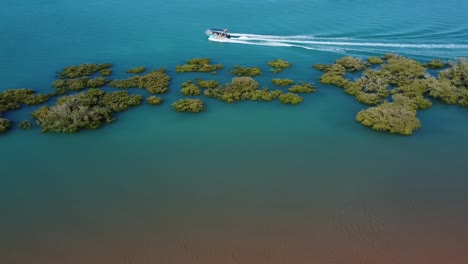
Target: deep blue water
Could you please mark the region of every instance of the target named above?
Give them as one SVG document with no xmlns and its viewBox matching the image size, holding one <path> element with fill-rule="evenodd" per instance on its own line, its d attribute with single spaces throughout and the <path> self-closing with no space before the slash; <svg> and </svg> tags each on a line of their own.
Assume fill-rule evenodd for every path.
<svg viewBox="0 0 468 264">
<path fill-rule="evenodd" d="M 85 63 L 113 63 L 114 78 L 126 77 L 125 70 L 135 66 L 166 67 L 172 78 L 171 87 L 163 105 L 154 108 L 145 104 L 117 116 L 116 122 L 95 131 L 85 131 L 72 135 L 41 134 L 38 127 L 29 132 L 16 129 L 0 137 L 0 263 L 352 263 L 466 263 L 468 259 L 468 194 L 468 165 L 465 153 L 468 148 L 468 109 L 435 102 L 433 108 L 417 113 L 423 125 L 412 137 L 405 137 L 375 132 L 353 121 L 357 112 L 365 108 L 338 88 L 320 85 L 317 79 L 321 73 L 311 68 L 314 63 L 331 63 L 342 55 L 365 56 L 394 52 L 425 61 L 434 58 L 447 60 L 468 56 L 468 2 L 459 0 L 437 1 L 369 1 L 295 1 L 136 1 L 4 0 L 0 12 L 0 90 L 24 87 L 50 93 L 50 84 L 63 67 Z M 227 83 L 233 77 L 228 71 L 236 65 L 260 66 L 265 73 L 256 79 L 265 86 L 276 76 L 311 82 L 317 85 L 317 93 L 304 96 L 305 102 L 297 106 L 286 106 L 275 103 L 244 102 L 230 105 L 207 98 L 205 113 L 197 114 L 174 113 L 168 103 L 180 98 L 179 89 L 182 82 L 200 77 Z M 222 63 L 226 68 L 215 74 L 177 74 L 174 67 L 193 57 L 210 57 L 214 63 Z M 239 39 L 221 43 L 207 40 L 202 31 L 211 27 L 227 28 Z M 288 60 L 294 65 L 277 76 L 268 72 L 267 61 L 277 58 Z M 26 107 L 4 115 L 18 124 L 36 107 Z"/>
</svg>

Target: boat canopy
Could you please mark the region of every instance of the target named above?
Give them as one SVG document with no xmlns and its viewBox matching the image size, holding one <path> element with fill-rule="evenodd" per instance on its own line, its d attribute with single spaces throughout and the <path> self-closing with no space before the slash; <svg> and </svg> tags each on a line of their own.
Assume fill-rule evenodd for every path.
<svg viewBox="0 0 468 264">
<path fill-rule="evenodd" d="M 205 33 L 210 36 L 212 35 L 214 36 L 230 38 L 231 37 L 230 34 L 227 33 L 227 29 L 208 29 Z"/>
<path fill-rule="evenodd" d="M 215 32 L 213 31 L 222 32 L 227 32 L 227 29 L 210 29 L 208 30 Z"/>
</svg>

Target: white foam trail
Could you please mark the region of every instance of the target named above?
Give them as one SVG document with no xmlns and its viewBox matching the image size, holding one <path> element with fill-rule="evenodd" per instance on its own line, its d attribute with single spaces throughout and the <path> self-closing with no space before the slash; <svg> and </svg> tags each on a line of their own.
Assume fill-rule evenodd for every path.
<svg viewBox="0 0 468 264">
<path fill-rule="evenodd" d="M 240 39 L 252 41 L 267 41 L 291 43 L 300 44 L 321 45 L 334 46 L 350 46 L 373 47 L 402 48 L 427 49 L 468 49 L 468 45 L 464 44 L 434 44 L 422 43 L 418 44 L 410 43 L 393 43 L 371 42 L 362 42 L 348 41 L 353 39 L 347 38 L 320 38 L 308 35 L 287 36 L 265 35 L 241 33 L 231 33 L 231 36 L 236 37 Z M 335 41 L 337 40 L 349 40 L 347 41 Z"/>
<path fill-rule="evenodd" d="M 248 40 L 255 41 L 269 41 L 282 42 L 302 44 L 323 45 L 332 46 L 352 46 L 375 47 L 380 47 L 403 48 L 412 48 L 435 49 L 468 49 L 468 45 L 458 44 L 416 44 L 394 43 L 390 43 L 368 42 L 353 42 L 331 41 L 316 41 L 298 40 L 282 38 L 269 38 L 249 37 Z"/>
<path fill-rule="evenodd" d="M 249 45 L 303 48 L 301 49 L 346 53 L 373 53 L 377 54 L 390 53 L 397 53 L 409 55 L 428 56 L 443 56 L 449 58 L 466 56 L 468 48 L 468 44 L 442 44 L 422 43 L 418 44 L 414 43 L 396 43 L 374 42 L 361 42 L 355 39 L 349 38 L 333 38 L 317 37 L 310 35 L 276 36 L 277 35 L 264 35 L 244 33 L 231 33 L 231 39 L 208 38 L 212 41 Z"/>
<path fill-rule="evenodd" d="M 306 49 L 311 50 L 327 51 L 338 52 L 343 52 L 343 50 L 338 48 L 311 47 L 307 46 L 293 44 L 276 41 L 272 41 L 254 42 L 246 41 L 240 38 L 236 38 L 224 39 L 209 37 L 210 42 L 211 41 L 229 43 L 243 44 L 250 45 L 266 46 L 281 47 L 294 47 Z"/>
<path fill-rule="evenodd" d="M 271 39 L 278 40 L 276 39 L 287 40 L 313 40 L 317 39 L 336 40 L 352 40 L 352 38 L 342 37 L 333 38 L 329 37 L 318 37 L 311 35 L 296 35 L 288 36 L 268 35 L 255 34 L 241 33 L 230 33 L 230 35 L 234 37 L 244 38 L 257 39 L 255 38 L 266 39 Z"/>
</svg>

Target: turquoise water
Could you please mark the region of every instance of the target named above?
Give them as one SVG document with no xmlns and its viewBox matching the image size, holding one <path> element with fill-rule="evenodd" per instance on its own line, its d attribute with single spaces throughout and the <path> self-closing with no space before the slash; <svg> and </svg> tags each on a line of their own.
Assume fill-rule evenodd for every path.
<svg viewBox="0 0 468 264">
<path fill-rule="evenodd" d="M 423 125 L 411 138 L 373 132 L 354 121 L 355 114 L 364 107 L 337 88 L 320 85 L 317 80 L 321 73 L 310 67 L 315 63 L 330 63 L 344 55 L 365 56 L 394 51 L 419 60 L 435 58 L 452 59 L 468 55 L 468 2 L 456 0 L 444 1 L 274 1 L 111 1 L 3 0 L 0 12 L 0 90 L 25 87 L 48 93 L 58 71 L 67 65 L 113 62 L 114 78 L 125 77 L 124 71 L 135 66 L 154 68 L 165 66 L 172 77 L 171 90 L 163 98 L 169 102 L 179 98 L 179 85 L 186 80 L 201 77 L 229 82 L 232 65 L 261 66 L 265 74 L 257 79 L 266 86 L 273 76 L 265 66 L 269 60 L 280 58 L 293 62 L 293 67 L 277 76 L 316 83 L 317 93 L 304 96 L 304 103 L 294 107 L 271 103 L 245 102 L 232 105 L 207 99 L 207 112 L 197 115 L 174 113 L 167 103 L 157 107 L 144 105 L 118 115 L 116 122 L 96 131 L 86 131 L 73 135 L 41 134 L 37 128 L 29 132 L 16 129 L 0 137 L 0 263 L 28 264 L 90 263 L 452 263 L 468 263 L 467 165 L 465 152 L 468 147 L 467 109 L 435 102 L 433 107 L 417 114 Z M 207 57 L 227 67 L 215 75 L 174 73 L 174 67 L 193 57 Z M 202 31 L 211 27 L 227 28 L 240 39 L 221 43 L 207 40 Z M 13 121 L 22 121 L 35 107 L 28 107 L 4 115 Z"/>
</svg>

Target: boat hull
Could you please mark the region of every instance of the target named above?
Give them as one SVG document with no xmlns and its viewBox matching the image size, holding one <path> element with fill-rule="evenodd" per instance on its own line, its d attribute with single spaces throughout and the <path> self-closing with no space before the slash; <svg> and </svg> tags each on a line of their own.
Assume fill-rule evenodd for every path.
<svg viewBox="0 0 468 264">
<path fill-rule="evenodd" d="M 224 39 L 229 39 L 230 37 L 230 35 L 224 31 L 219 31 L 207 30 L 206 29 L 205 34 L 208 38 L 213 37 L 211 38 Z"/>
</svg>

